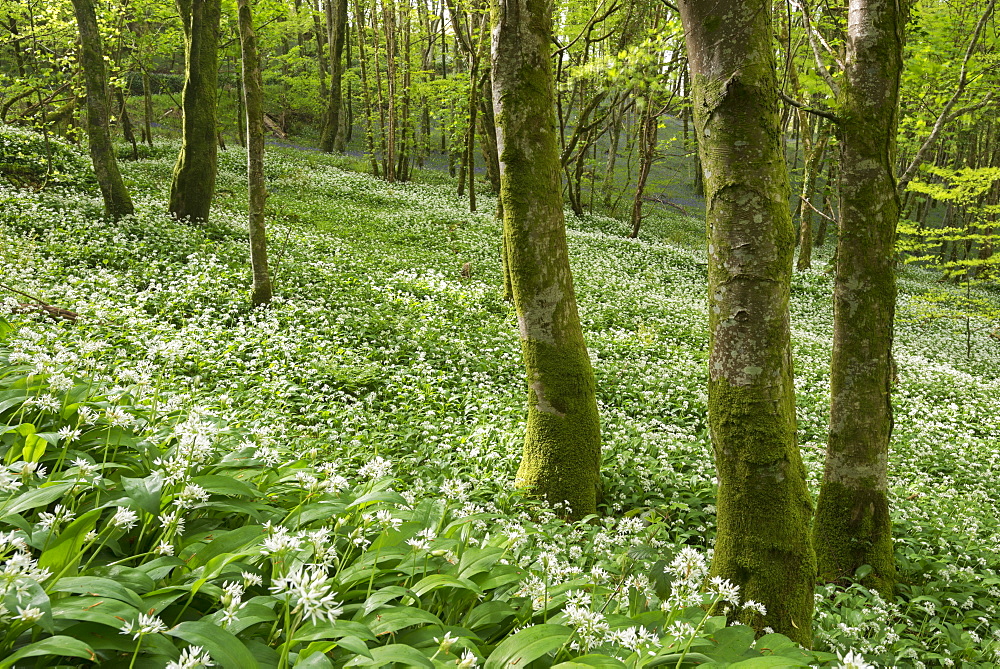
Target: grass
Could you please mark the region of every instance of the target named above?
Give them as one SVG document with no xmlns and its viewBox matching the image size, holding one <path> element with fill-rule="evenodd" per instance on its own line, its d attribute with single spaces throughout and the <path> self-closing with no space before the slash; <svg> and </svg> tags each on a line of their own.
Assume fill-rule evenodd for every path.
<svg viewBox="0 0 1000 669">
<path fill-rule="evenodd" d="M 1000 342 L 989 336 L 989 310 L 973 314 L 972 356 L 968 356 L 964 322 L 924 298 L 953 290 L 919 269 L 902 268 L 896 342 L 899 374 L 890 479 L 901 587 L 891 603 L 855 583 L 817 588 L 816 653 L 788 648 L 776 637 L 756 642 L 696 606 L 722 597 L 719 589 L 701 593 L 700 566 L 710 554 L 714 529 L 714 477 L 705 419 L 705 264 L 702 222 L 663 210 L 645 222 L 641 240 L 625 239 L 626 223 L 596 216 L 568 220 L 575 283 L 598 384 L 604 441 L 605 506 L 594 524 L 567 525 L 511 490 L 523 430 L 523 376 L 513 314 L 500 297 L 499 228 L 488 196 L 473 215 L 447 184 L 386 184 L 349 170 L 355 160 L 282 149 L 268 152 L 268 219 L 278 298 L 269 310 L 249 309 L 243 154 L 234 148 L 220 154 L 219 191 L 210 226 L 179 226 L 162 211 L 176 144 L 161 141 L 148 157 L 123 165 L 139 214 L 117 225 L 101 220 L 99 198 L 73 185 L 38 192 L 1 187 L 0 254 L 7 284 L 82 315 L 74 324 L 15 314 L 0 343 L 0 413 L 5 422 L 0 556 L 9 566 L 22 554 L 40 562 L 4 582 L 7 630 L 1 655 L 54 639 L 38 666 L 51 666 L 50 656 L 87 658 L 79 642 L 108 666 L 179 663 L 185 646 L 203 646 L 217 664 L 243 666 L 248 652 L 260 666 L 454 666 L 462 661 L 500 667 L 520 655 L 530 667 L 555 665 L 589 653 L 608 666 L 647 666 L 650 656 L 683 667 L 711 658 L 718 667 L 773 651 L 788 666 L 836 666 L 849 649 L 882 666 L 993 666 L 1000 648 L 1000 526 L 994 482 L 1000 475 Z M 792 315 L 800 440 L 813 491 L 821 478 L 827 417 L 832 281 L 821 257 L 815 269 L 794 276 Z M 115 602 L 107 616 L 89 613 L 98 600 Z M 979 288 L 977 295 L 995 309 L 996 294 Z M 90 592 L 73 578 L 108 579 L 94 582 Z M 75 516 L 60 521 L 57 502 Z M 166 629 L 140 617 L 151 611 Z"/>
</svg>

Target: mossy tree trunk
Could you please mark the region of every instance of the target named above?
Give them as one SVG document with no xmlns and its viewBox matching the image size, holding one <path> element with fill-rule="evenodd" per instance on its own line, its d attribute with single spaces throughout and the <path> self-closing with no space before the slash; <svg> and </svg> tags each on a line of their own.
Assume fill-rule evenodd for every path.
<svg viewBox="0 0 1000 669">
<path fill-rule="evenodd" d="M 90 153 L 96 176 L 103 198 L 107 215 L 115 219 L 134 213 L 134 207 L 119 170 L 109 129 L 109 98 L 107 77 L 100 35 L 94 8 L 93 0 L 72 0 L 81 38 L 80 58 L 84 73 L 87 103 L 87 129 Z"/>
<path fill-rule="evenodd" d="M 550 59 L 552 4 L 546 0 L 495 0 L 493 6 L 492 76 L 501 176 L 500 197 L 503 209 L 504 237 L 513 301 L 517 315 L 527 376 L 528 408 L 524 452 L 517 475 L 517 486 L 554 506 L 563 505 L 563 515 L 578 518 L 595 511 L 600 494 L 600 429 L 595 394 L 595 382 L 579 319 L 570 268 L 561 193 L 557 130 L 553 102 L 553 77 Z"/>
<path fill-rule="evenodd" d="M 328 54 L 330 65 L 330 84 L 326 111 L 320 144 L 321 150 L 328 153 L 334 151 L 341 126 L 342 100 L 343 56 L 347 32 L 348 0 L 327 0 L 325 9 L 326 17 Z"/>
<path fill-rule="evenodd" d="M 252 303 L 256 306 L 269 303 L 273 295 L 268 265 L 266 232 L 264 220 L 264 209 L 266 198 L 266 190 L 264 172 L 264 135 L 262 78 L 256 37 L 249 0 L 238 0 L 238 26 L 241 45 L 243 90 L 246 112 L 249 201 L 249 225 L 250 255 L 253 278 Z"/>
<path fill-rule="evenodd" d="M 215 186 L 217 164 L 216 108 L 217 104 L 218 36 L 221 13 L 221 0 L 176 0 L 185 39 L 185 80 L 182 97 L 182 145 L 174 171 L 170 190 L 168 210 L 175 218 L 207 221 Z"/>
<path fill-rule="evenodd" d="M 834 296 L 834 338 L 831 371 L 831 424 L 824 477 L 819 498 L 814 533 L 820 577 L 828 581 L 851 576 L 863 563 L 872 567 L 864 582 L 886 595 L 891 594 L 896 578 L 887 495 L 887 458 L 892 426 L 891 396 L 892 370 L 891 352 L 896 291 L 894 268 L 894 242 L 900 207 L 895 178 L 895 141 L 897 130 L 899 81 L 902 68 L 902 45 L 905 16 L 897 0 L 850 0 L 846 70 L 841 89 L 840 112 L 840 223 Z"/>
<path fill-rule="evenodd" d="M 808 534 L 812 508 L 795 434 L 795 408 L 788 305 L 795 236 L 789 211 L 789 186 L 781 143 L 770 0 L 685 0 L 679 4 L 687 41 L 693 88 L 693 112 L 704 175 L 707 216 L 709 273 L 709 423 L 719 481 L 717 504 L 718 529 L 711 574 L 739 585 L 742 597 L 765 604 L 765 616 L 744 609 L 730 614 L 762 631 L 766 625 L 806 645 L 810 644 L 816 562 Z"/>
</svg>

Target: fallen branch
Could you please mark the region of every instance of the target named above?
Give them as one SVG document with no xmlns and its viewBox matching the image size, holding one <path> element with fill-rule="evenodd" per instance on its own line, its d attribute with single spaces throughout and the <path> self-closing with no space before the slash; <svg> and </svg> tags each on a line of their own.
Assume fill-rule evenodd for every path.
<svg viewBox="0 0 1000 669">
<path fill-rule="evenodd" d="M 32 301 L 19 303 L 13 310 L 14 313 L 25 313 L 33 311 L 41 311 L 54 320 L 66 320 L 74 322 L 79 318 L 79 314 L 70 310 L 64 308 L 53 306 L 32 295 L 7 285 L 0 283 L 0 288 L 24 297 Z"/>
</svg>

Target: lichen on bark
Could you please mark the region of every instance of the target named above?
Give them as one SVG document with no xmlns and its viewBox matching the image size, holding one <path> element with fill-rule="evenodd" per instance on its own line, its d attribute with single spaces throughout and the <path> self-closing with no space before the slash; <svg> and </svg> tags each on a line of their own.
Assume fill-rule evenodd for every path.
<svg viewBox="0 0 1000 669">
<path fill-rule="evenodd" d="M 693 111 L 705 183 L 709 278 L 709 424 L 718 475 L 718 529 L 711 573 L 740 586 L 741 596 L 764 604 L 767 615 L 730 614 L 762 631 L 767 626 L 805 645 L 810 645 L 816 560 L 809 538 L 811 503 L 795 435 L 795 406 L 788 306 L 795 236 L 788 207 L 789 189 L 780 135 L 770 2 L 733 0 L 709 3 L 685 0 L 679 4 L 686 37 L 693 84 Z"/>
<path fill-rule="evenodd" d="M 492 74 L 501 179 L 500 197 L 503 211 L 505 260 L 512 299 L 517 314 L 527 379 L 527 419 L 524 448 L 515 483 L 529 494 L 555 505 L 566 505 L 564 515 L 578 518 L 594 512 L 600 496 L 600 430 L 593 373 L 585 344 L 573 288 L 565 230 L 553 96 L 553 79 L 549 57 L 551 34 L 551 4 L 543 0 L 495 0 L 493 7 Z"/>
<path fill-rule="evenodd" d="M 899 80 L 902 69 L 903 10 L 895 0 L 850 0 L 846 68 L 841 88 L 839 133 L 841 218 L 838 241 L 834 295 L 834 337 L 831 367 L 831 419 L 826 465 L 817 507 L 814 537 L 821 579 L 829 581 L 851 578 L 862 564 L 872 567 L 863 582 L 891 597 L 896 576 L 887 495 L 887 462 L 893 421 L 891 401 L 893 324 L 896 295 L 894 242 L 900 209 L 895 176 L 895 141 L 897 129 Z"/>
</svg>

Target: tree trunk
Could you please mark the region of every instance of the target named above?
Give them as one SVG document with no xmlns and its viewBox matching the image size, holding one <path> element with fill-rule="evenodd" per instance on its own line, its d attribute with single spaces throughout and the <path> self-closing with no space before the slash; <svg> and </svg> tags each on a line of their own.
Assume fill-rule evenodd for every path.
<svg viewBox="0 0 1000 669">
<path fill-rule="evenodd" d="M 319 149 L 328 153 L 333 152 L 341 125 L 340 121 L 342 101 L 343 57 L 346 35 L 348 8 L 348 0 L 326 0 L 326 22 L 328 37 L 327 42 L 329 50 L 330 76 L 329 95 Z"/>
<path fill-rule="evenodd" d="M 150 78 L 148 73 L 144 68 L 142 77 L 144 98 L 144 123 L 143 130 L 144 140 L 150 148 L 153 146 L 152 132 L 151 127 L 153 111 L 152 110 L 152 99 Z"/>
<path fill-rule="evenodd" d="M 795 434 L 795 406 L 788 306 L 795 235 L 788 208 L 789 185 L 781 142 L 769 0 L 684 0 L 679 5 L 687 42 L 692 79 L 694 117 L 704 175 L 708 233 L 709 287 L 709 425 L 718 473 L 717 538 L 710 574 L 738 584 L 742 600 L 752 599 L 766 606 L 766 616 L 744 608 L 728 615 L 762 630 L 766 625 L 805 645 L 810 644 L 816 562 L 809 538 L 811 503 Z"/>
<path fill-rule="evenodd" d="M 799 204 L 799 254 L 796 266 L 797 270 L 804 271 L 810 268 L 813 245 L 812 221 L 813 213 L 811 202 L 812 195 L 815 188 L 819 167 L 825 152 L 828 136 L 824 132 L 819 120 L 816 120 L 816 129 L 819 136 L 812 140 L 806 158 Z"/>
<path fill-rule="evenodd" d="M 493 6 L 492 73 L 500 162 L 505 247 L 527 376 L 528 407 L 525 443 L 515 485 L 561 509 L 563 516 L 578 518 L 594 512 L 600 496 L 600 430 L 593 373 L 580 324 L 569 263 L 560 181 L 561 168 L 553 103 L 553 78 L 550 60 L 552 5 L 546 0 L 497 0 Z"/>
<path fill-rule="evenodd" d="M 264 146 L 263 99 L 261 69 L 249 0 L 238 0 L 238 21 L 242 58 L 242 78 L 246 112 L 249 198 L 249 222 L 250 256 L 253 278 L 252 303 L 257 306 L 269 303 L 273 295 L 268 265 L 266 232 L 264 220 L 264 209 L 267 194 L 264 173 Z"/>
<path fill-rule="evenodd" d="M 124 93 L 120 88 L 116 88 L 115 96 L 118 103 L 123 131 L 123 136 L 130 144 L 132 148 L 132 160 L 138 160 L 138 156 L 137 143 L 131 119 L 127 108 L 126 99 Z"/>
<path fill-rule="evenodd" d="M 107 77 L 99 30 L 92 0 L 72 0 L 79 28 L 81 40 L 80 60 L 83 67 L 87 96 L 87 127 L 90 153 L 104 202 L 106 214 L 114 219 L 134 213 L 134 207 L 119 170 L 109 129 Z"/>
<path fill-rule="evenodd" d="M 890 597 L 896 580 L 887 493 L 887 459 L 892 426 L 891 387 L 893 374 L 891 353 L 896 292 L 894 265 L 894 245 L 899 206 L 895 175 L 895 146 L 905 15 L 895 0 L 850 0 L 846 70 L 841 88 L 840 159 L 841 214 L 834 295 L 834 337 L 831 370 L 831 423 L 825 470 L 819 497 L 814 531 L 820 578 L 829 581 L 848 578 L 864 563 L 873 569 L 862 582 Z"/>
<path fill-rule="evenodd" d="M 649 173 L 654 160 L 657 140 L 658 118 L 652 107 L 653 103 L 650 96 L 647 96 L 639 127 L 640 157 L 640 168 L 630 216 L 631 225 L 630 238 L 638 238 L 642 219 L 642 204 Z"/>
<path fill-rule="evenodd" d="M 168 210 L 175 218 L 205 221 L 208 219 L 216 179 L 217 157 L 216 112 L 217 101 L 218 39 L 222 0 L 177 0 L 185 41 L 185 81 L 182 99 L 183 116 L 182 129 L 182 146 L 174 169 L 170 192 Z"/>
</svg>

